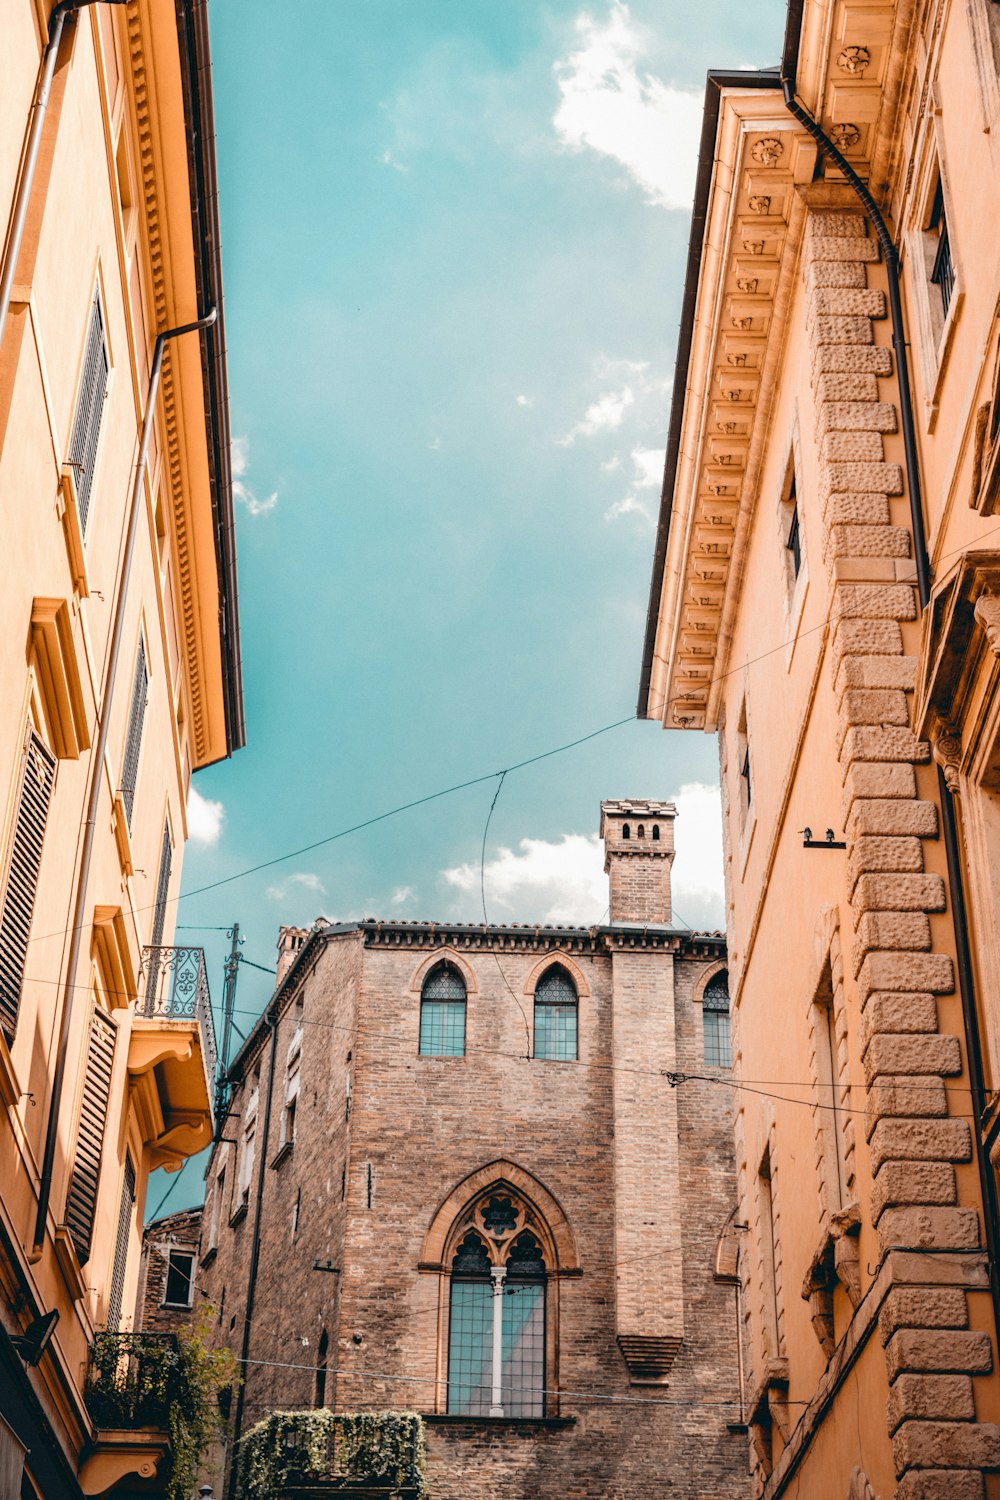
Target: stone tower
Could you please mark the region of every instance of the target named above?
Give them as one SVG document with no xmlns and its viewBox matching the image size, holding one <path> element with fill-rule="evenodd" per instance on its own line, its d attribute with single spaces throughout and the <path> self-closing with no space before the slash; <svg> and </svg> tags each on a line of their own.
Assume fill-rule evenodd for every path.
<svg viewBox="0 0 1000 1500">
<path fill-rule="evenodd" d="M 671 922 L 670 872 L 674 856 L 674 821 L 677 809 L 672 803 L 643 799 L 602 801 L 600 830 L 605 846 L 605 870 L 610 876 L 610 922 L 650 924 L 669 926 Z"/>
</svg>

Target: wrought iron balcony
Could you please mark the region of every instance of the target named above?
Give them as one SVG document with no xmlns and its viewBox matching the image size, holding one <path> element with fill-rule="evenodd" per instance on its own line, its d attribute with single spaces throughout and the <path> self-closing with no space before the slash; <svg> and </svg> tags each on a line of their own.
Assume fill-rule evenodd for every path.
<svg viewBox="0 0 1000 1500">
<path fill-rule="evenodd" d="M 295 1412 L 275 1412 L 251 1429 L 242 1440 L 239 1464 L 238 1500 L 290 1500 L 294 1497 L 345 1494 L 369 1500 L 422 1500 L 426 1493 L 424 1470 L 424 1422 L 418 1414 L 393 1411 L 336 1414 L 321 1409 Z"/>
<path fill-rule="evenodd" d="M 171 947 L 159 946 L 144 948 L 145 993 L 137 1002 L 136 1015 L 149 1020 L 194 1020 L 198 1022 L 209 1098 L 214 1099 L 216 1081 L 217 1051 L 213 1017 L 203 949 L 199 947 Z"/>
<path fill-rule="evenodd" d="M 89 1415 L 98 1428 L 131 1431 L 150 1428 L 166 1431 L 171 1405 L 188 1403 L 191 1394 L 175 1334 L 98 1332 L 91 1346 L 85 1389 L 85 1402 Z"/>
</svg>

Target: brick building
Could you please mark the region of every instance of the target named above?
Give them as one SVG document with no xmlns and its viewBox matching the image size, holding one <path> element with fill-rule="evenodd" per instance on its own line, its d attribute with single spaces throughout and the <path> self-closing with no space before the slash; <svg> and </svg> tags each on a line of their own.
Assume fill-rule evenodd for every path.
<svg viewBox="0 0 1000 1500">
<path fill-rule="evenodd" d="M 231 1440 L 276 1409 L 414 1410 L 426 1417 L 429 1494 L 442 1500 L 560 1496 L 734 1500 L 747 1489 L 735 1275 L 737 1258 L 725 953 L 722 938 L 672 928 L 670 898 L 674 807 L 657 801 L 604 802 L 601 821 L 611 886 L 610 924 L 589 929 L 374 921 L 282 930 L 277 991 L 233 1065 L 228 1140 L 216 1146 L 210 1166 L 198 1286 L 216 1307 L 219 1336 L 245 1364 L 245 1389 L 234 1403 Z M 220 1467 L 211 1477 L 217 1494 L 233 1492 Z"/>
<path fill-rule="evenodd" d="M 175 1333 L 191 1325 L 195 1312 L 195 1277 L 201 1233 L 202 1209 L 198 1207 L 166 1215 L 148 1224 L 144 1231 L 139 1272 L 135 1328 L 146 1332 Z"/>
</svg>

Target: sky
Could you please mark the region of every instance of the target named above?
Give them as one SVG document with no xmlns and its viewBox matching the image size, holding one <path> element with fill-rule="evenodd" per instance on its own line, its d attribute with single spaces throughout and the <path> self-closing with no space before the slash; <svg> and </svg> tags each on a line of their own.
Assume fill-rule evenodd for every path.
<svg viewBox="0 0 1000 1500">
<path fill-rule="evenodd" d="M 505 776 L 482 844 L 498 780 L 487 780 L 298 854 L 301 849 L 447 787 L 489 775 L 635 714 L 706 69 L 773 65 L 780 51 L 783 5 L 669 0 L 331 0 L 322 6 L 266 0 L 213 0 L 211 16 L 248 747 L 193 779 L 177 941 L 205 944 L 213 1001 L 220 1003 L 227 928 L 238 921 L 248 963 L 273 968 L 278 925 L 366 917 L 482 921 L 481 861 L 489 921 L 598 922 L 606 916 L 607 886 L 597 834 L 601 798 L 641 796 L 676 800 L 675 921 L 704 929 L 724 925 L 716 748 L 713 739 L 634 720 Z M 147 1206 L 169 1212 L 199 1200 L 204 1162 L 195 1158 L 178 1180 L 155 1174 Z M 271 994 L 269 975 L 241 965 L 235 1022 L 247 1032 Z"/>
</svg>

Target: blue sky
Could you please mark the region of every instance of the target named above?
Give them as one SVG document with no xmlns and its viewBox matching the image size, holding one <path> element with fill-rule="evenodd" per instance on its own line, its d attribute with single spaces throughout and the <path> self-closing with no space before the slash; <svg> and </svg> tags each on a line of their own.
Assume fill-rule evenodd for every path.
<svg viewBox="0 0 1000 1500">
<path fill-rule="evenodd" d="M 278 923 L 371 915 L 480 920 L 479 853 L 495 784 L 484 783 L 239 880 L 234 874 L 450 784 L 491 772 L 631 714 L 635 705 L 706 68 L 773 64 L 779 53 L 784 7 L 575 0 L 336 0 L 324 6 L 213 0 L 212 19 L 248 748 L 196 778 L 177 939 L 205 942 L 214 1000 L 219 1001 L 225 933 L 206 930 L 240 921 L 248 959 L 272 965 Z M 715 742 L 635 722 L 506 778 L 485 850 L 490 920 L 601 920 L 608 900 L 595 837 L 602 796 L 679 797 L 676 915 L 694 925 L 721 925 Z M 244 967 L 237 1002 L 244 1030 L 269 998 L 268 976 Z M 201 1180 L 193 1162 L 165 1208 L 195 1200 Z"/>
</svg>

